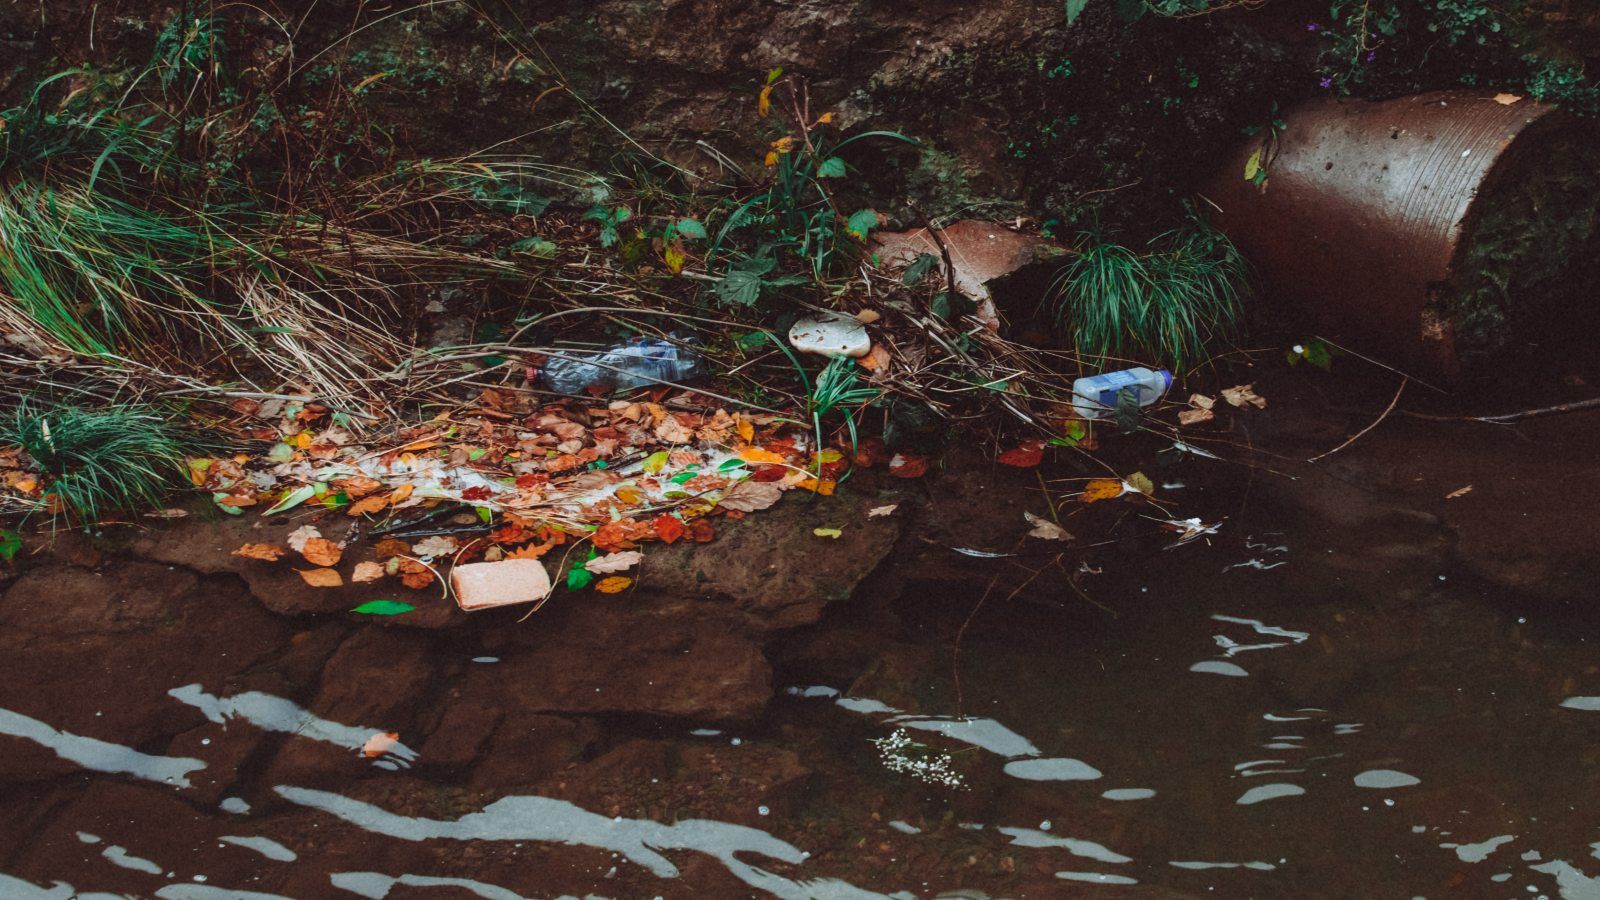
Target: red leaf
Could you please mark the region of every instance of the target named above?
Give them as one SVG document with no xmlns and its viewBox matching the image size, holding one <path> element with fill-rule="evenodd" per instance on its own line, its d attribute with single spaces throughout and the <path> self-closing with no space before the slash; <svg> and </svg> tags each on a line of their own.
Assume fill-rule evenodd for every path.
<svg viewBox="0 0 1600 900">
<path fill-rule="evenodd" d="M 715 533 L 710 523 L 704 519 L 693 519 L 686 528 L 686 538 L 695 542 L 709 542 L 714 539 Z"/>
<path fill-rule="evenodd" d="M 869 468 L 886 462 L 893 457 L 888 451 L 883 440 L 877 437 L 867 437 L 860 442 L 854 455 L 855 463 L 863 468 Z"/>
<path fill-rule="evenodd" d="M 462 491 L 462 499 L 468 501 L 476 501 L 487 500 L 492 496 L 492 492 L 488 487 L 480 485 L 468 488 Z"/>
<path fill-rule="evenodd" d="M 775 482 L 780 481 L 787 476 L 789 470 L 782 466 L 767 466 L 756 470 L 752 473 L 751 480 L 757 482 Z"/>
<path fill-rule="evenodd" d="M 926 458 L 918 455 L 906 454 L 897 454 L 889 461 L 888 468 L 889 475 L 902 478 L 919 478 L 926 474 L 928 466 Z"/>
<path fill-rule="evenodd" d="M 1021 468 L 1029 468 L 1038 466 L 1043 461 L 1043 454 L 1042 447 L 1035 445 L 1035 442 L 1026 442 L 1018 447 L 1000 454 L 997 458 L 997 462 L 1004 465 Z"/>
<path fill-rule="evenodd" d="M 653 520 L 652 525 L 655 532 L 660 539 L 669 544 L 673 543 L 685 534 L 687 529 L 682 521 L 672 515 L 660 515 Z"/>
</svg>

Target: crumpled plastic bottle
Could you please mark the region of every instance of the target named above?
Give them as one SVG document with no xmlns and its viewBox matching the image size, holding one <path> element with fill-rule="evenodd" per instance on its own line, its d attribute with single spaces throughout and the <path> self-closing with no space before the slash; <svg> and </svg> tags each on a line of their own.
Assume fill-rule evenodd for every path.
<svg viewBox="0 0 1600 900">
<path fill-rule="evenodd" d="M 671 340 L 637 337 L 597 353 L 564 352 L 559 356 L 552 355 L 539 372 L 541 379 L 550 390 L 566 394 L 580 394 L 596 385 L 614 391 L 625 391 L 652 384 L 665 382 L 681 384 L 703 377 L 705 370 L 704 358 L 694 349 L 695 339 L 672 336 Z"/>
</svg>

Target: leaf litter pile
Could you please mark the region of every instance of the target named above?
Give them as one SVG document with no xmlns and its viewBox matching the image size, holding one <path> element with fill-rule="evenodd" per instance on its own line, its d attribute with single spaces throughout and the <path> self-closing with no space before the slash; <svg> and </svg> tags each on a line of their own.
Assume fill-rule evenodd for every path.
<svg viewBox="0 0 1600 900">
<path fill-rule="evenodd" d="M 309 524 L 288 535 L 287 547 L 249 542 L 233 553 L 266 564 L 293 565 L 308 586 L 320 588 L 393 580 L 414 591 L 451 583 L 448 569 L 476 563 L 562 560 L 567 589 L 618 593 L 632 587 L 642 543 L 712 542 L 721 523 L 769 508 L 789 489 L 829 495 L 848 467 L 895 463 L 893 474 L 914 478 L 927 470 L 921 458 L 888 456 L 876 440 L 864 441 L 850 459 L 834 448 L 813 452 L 810 432 L 794 420 L 768 414 L 733 414 L 693 391 L 658 388 L 637 399 L 540 401 L 527 392 L 486 389 L 473 405 L 376 440 L 359 440 L 319 405 L 239 400 L 233 406 L 245 431 L 269 448 L 257 455 L 190 459 L 190 479 L 225 513 L 275 515 L 312 506 L 369 522 L 379 561 L 364 561 L 341 573 L 342 548 Z M 542 601 L 550 588 L 518 591 L 518 583 L 492 588 L 508 602 Z M 411 611 L 412 604 L 377 600 L 355 610 L 375 616 Z M 457 601 L 469 604 L 457 579 Z"/>
</svg>

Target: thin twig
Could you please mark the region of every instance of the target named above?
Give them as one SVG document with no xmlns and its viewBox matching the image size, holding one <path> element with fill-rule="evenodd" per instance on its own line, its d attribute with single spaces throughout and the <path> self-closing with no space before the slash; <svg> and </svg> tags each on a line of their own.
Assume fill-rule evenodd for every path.
<svg viewBox="0 0 1600 900">
<path fill-rule="evenodd" d="M 1338 452 L 1347 447 L 1379 425 L 1395 408 L 1406 386 L 1409 382 L 1409 378 L 1403 375 L 1402 380 L 1393 398 L 1377 419 L 1360 431 L 1333 449 L 1306 460 L 1312 463 Z"/>
</svg>

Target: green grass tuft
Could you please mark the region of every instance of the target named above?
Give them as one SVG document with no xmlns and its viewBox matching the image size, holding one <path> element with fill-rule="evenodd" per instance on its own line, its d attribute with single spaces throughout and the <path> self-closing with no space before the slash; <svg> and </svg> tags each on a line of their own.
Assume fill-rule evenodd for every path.
<svg viewBox="0 0 1600 900">
<path fill-rule="evenodd" d="M 1143 253 L 1094 234 L 1084 235 L 1084 248 L 1059 276 L 1049 295 L 1058 326 L 1070 333 L 1081 353 L 1103 359 L 1141 354 L 1181 370 L 1206 358 L 1210 346 L 1237 338 L 1243 303 L 1248 291 L 1248 268 L 1237 250 L 1225 236 L 1195 216 L 1183 226 L 1155 237 Z"/>
<path fill-rule="evenodd" d="M 92 409 L 71 404 L 40 406 L 24 401 L 7 420 L 0 422 L 0 441 L 22 447 L 47 477 L 43 492 L 59 499 L 55 512 L 87 525 L 115 512 L 159 506 L 170 491 L 182 483 L 183 439 L 177 428 L 147 407 Z"/>
</svg>

